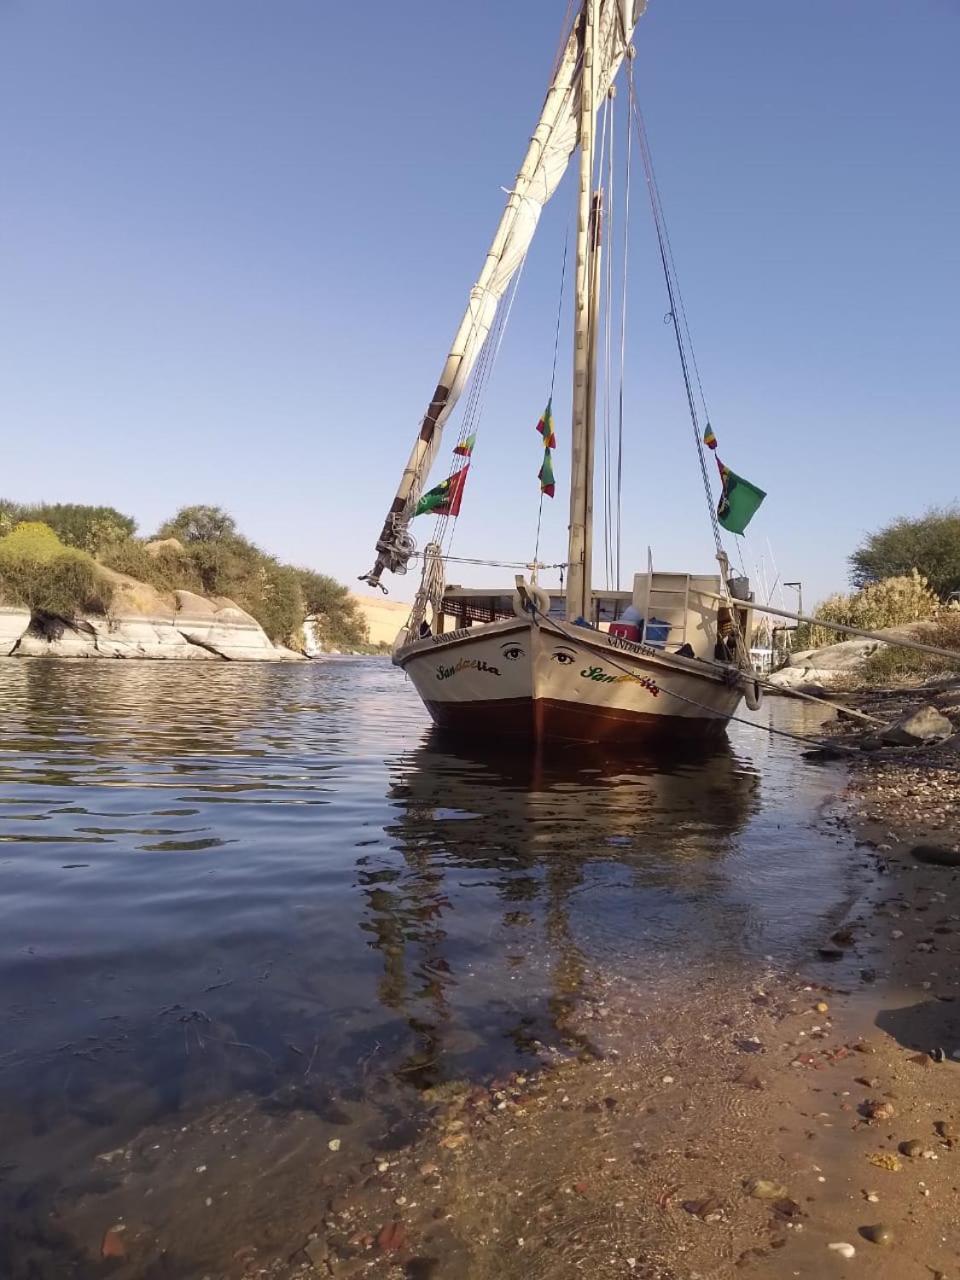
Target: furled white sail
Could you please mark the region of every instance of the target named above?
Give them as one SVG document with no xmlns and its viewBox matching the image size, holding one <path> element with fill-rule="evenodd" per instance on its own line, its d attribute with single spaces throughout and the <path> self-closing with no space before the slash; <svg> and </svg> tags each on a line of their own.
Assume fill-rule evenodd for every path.
<svg viewBox="0 0 960 1280">
<path fill-rule="evenodd" d="M 377 544 L 377 561 L 365 580 L 376 587 L 384 569 L 403 573 L 413 548 L 405 529 L 441 443 L 443 427 L 465 387 L 495 319 L 499 303 L 530 247 L 542 209 L 558 186 L 578 141 L 582 63 L 582 30 L 578 20 L 565 46 L 536 128 L 478 280 L 471 291 L 468 306 L 453 343 Z M 602 101 L 618 71 L 647 0 L 602 0 L 597 44 L 600 64 L 597 101 Z"/>
</svg>

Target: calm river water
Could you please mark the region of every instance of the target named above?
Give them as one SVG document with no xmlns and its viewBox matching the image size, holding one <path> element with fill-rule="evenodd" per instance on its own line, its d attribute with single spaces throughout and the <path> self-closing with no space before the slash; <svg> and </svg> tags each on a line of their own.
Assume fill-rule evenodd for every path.
<svg viewBox="0 0 960 1280">
<path fill-rule="evenodd" d="M 715 967 L 800 958 L 856 892 L 850 863 L 814 823 L 841 775 L 800 764 L 798 746 L 737 725 L 727 744 L 695 759 L 652 762 L 604 758 L 577 748 L 546 764 L 456 752 L 435 739 L 412 687 L 384 659 L 270 666 L 13 660 L 0 663 L 0 1111 L 7 1155 L 66 1126 L 93 1126 L 107 1146 L 118 1132 L 246 1090 L 271 1092 L 309 1065 L 337 1090 L 371 1066 L 416 1085 L 518 1065 L 536 1039 L 557 1043 L 557 1011 L 586 995 L 599 971 L 637 978 L 655 996 L 680 978 L 703 989 Z M 758 713 L 790 728 L 814 728 L 817 713 L 781 700 Z"/>
</svg>

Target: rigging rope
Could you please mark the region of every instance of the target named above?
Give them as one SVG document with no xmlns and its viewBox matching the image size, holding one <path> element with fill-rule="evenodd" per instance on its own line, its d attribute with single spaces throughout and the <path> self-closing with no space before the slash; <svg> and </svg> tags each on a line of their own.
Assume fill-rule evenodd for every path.
<svg viewBox="0 0 960 1280">
<path fill-rule="evenodd" d="M 554 392 L 558 358 L 568 250 L 569 238 L 569 223 L 565 233 L 562 263 L 560 288 L 555 333 L 555 340 L 550 385 L 549 402 L 552 402 Z M 534 555 L 534 563 L 539 559 L 539 551 L 542 521 L 544 493 L 541 488 L 539 502 Z"/>
<path fill-rule="evenodd" d="M 612 585 L 609 581 L 609 504 L 611 497 L 609 490 L 609 419 L 604 415 L 603 436 L 603 543 L 604 570 L 607 574 L 607 586 Z M 595 206 L 596 214 L 600 220 L 599 235 L 595 239 L 596 249 L 600 254 L 600 261 L 596 260 L 596 251 L 591 258 L 591 277 L 599 266 L 600 282 L 604 283 L 604 274 L 608 269 L 608 261 L 603 260 L 603 243 L 609 223 L 609 210 L 603 208 L 603 196 Z M 612 115 L 610 95 L 604 96 L 600 127 L 600 144 L 596 172 L 599 176 L 600 189 L 603 189 L 604 160 L 607 155 L 607 138 Z M 608 296 L 608 289 L 604 289 L 604 304 Z M 610 398 L 604 396 L 604 409 Z M 609 352 L 609 343 L 603 352 Z"/>
<path fill-rule="evenodd" d="M 462 427 L 464 439 L 475 432 L 479 425 L 486 387 L 495 366 L 508 325 L 526 262 L 525 254 L 512 281 L 506 307 L 499 307 L 495 328 L 491 331 L 485 344 L 484 363 L 482 379 L 477 379 L 474 389 L 476 393 L 473 402 L 473 414 L 468 423 Z M 441 517 L 443 531 L 446 535 L 446 550 L 449 555 L 459 516 Z"/>
<path fill-rule="evenodd" d="M 608 95 L 604 103 L 604 129 L 598 171 L 602 191 L 604 179 L 604 155 L 607 159 L 606 182 L 606 201 L 600 205 L 599 215 L 602 219 L 599 242 L 602 248 L 603 298 L 603 464 L 604 523 L 604 559 L 606 589 L 611 587 L 612 565 L 611 527 L 612 523 L 610 408 L 611 364 L 611 330 L 613 275 L 612 268 L 611 235 L 614 213 L 613 165 L 614 161 L 614 109 L 612 96 Z M 609 133 L 609 151 L 605 146 Z"/>
<path fill-rule="evenodd" d="M 673 325 L 685 386 L 700 470 L 718 558 L 722 559 L 724 555 L 722 540 L 707 468 L 681 323 L 682 314 L 678 306 L 671 256 L 668 249 L 664 216 L 642 113 L 636 100 L 633 105 L 639 143 L 656 231 L 670 307 L 669 319 Z"/>
<path fill-rule="evenodd" d="M 630 127 L 632 111 L 635 100 L 634 71 L 634 51 L 632 45 L 627 49 L 628 67 L 628 87 L 629 91 L 627 111 L 625 179 L 623 227 L 622 283 L 620 325 L 620 364 L 619 383 L 616 470 L 616 538 L 615 579 L 616 589 L 620 590 L 621 576 L 623 447 L 626 323 L 628 283 L 628 256 L 632 155 L 632 131 Z"/>
<path fill-rule="evenodd" d="M 732 614 L 736 607 L 728 581 L 729 561 L 723 546 L 718 516 L 707 469 L 704 447 L 690 373 L 692 364 L 706 415 L 706 405 L 676 275 L 676 271 L 644 119 L 638 102 L 634 101 L 634 116 L 658 242 L 670 307 L 668 319 L 672 324 L 680 359 L 697 456 L 721 574 L 722 590 Z M 751 668 L 748 642 L 736 625 L 734 631 L 737 654 L 744 668 Z M 690 350 L 690 359 L 688 363 L 688 346 Z"/>
<path fill-rule="evenodd" d="M 532 562 L 507 561 L 485 558 L 456 557 L 448 555 L 439 557 L 446 562 L 468 564 L 481 566 L 507 568 L 548 569 L 563 569 L 569 567 L 569 562 L 546 563 Z"/>
</svg>

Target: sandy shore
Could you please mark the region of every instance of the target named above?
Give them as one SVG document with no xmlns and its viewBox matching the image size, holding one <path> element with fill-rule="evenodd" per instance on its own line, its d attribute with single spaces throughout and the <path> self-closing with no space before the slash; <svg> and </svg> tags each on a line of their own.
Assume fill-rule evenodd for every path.
<svg viewBox="0 0 960 1280">
<path fill-rule="evenodd" d="M 55 1210 L 7 1251 L 36 1265 L 13 1276 L 142 1278 L 365 1277 L 378 1280 L 512 1280 L 625 1277 L 647 1280 L 872 1276 L 882 1280 L 960 1276 L 960 870 L 918 862 L 910 853 L 916 843 L 957 839 L 960 755 L 948 744 L 928 751 L 862 754 L 849 766 L 847 792 L 823 819 L 824 837 L 854 828 L 866 893 L 849 919 L 834 921 L 820 949 L 799 972 L 718 973 L 708 997 L 666 1008 L 636 987 L 609 980 L 564 1016 L 565 1046 L 539 1045 L 539 1068 L 493 1082 L 452 1084 L 426 1094 L 416 1116 L 395 1083 L 374 1083 L 354 1099 L 330 1099 L 313 1091 L 307 1063 L 302 1087 L 273 1109 L 251 1100 L 144 1132 L 124 1149 L 88 1152 L 89 1180 L 58 1201 Z"/>
</svg>

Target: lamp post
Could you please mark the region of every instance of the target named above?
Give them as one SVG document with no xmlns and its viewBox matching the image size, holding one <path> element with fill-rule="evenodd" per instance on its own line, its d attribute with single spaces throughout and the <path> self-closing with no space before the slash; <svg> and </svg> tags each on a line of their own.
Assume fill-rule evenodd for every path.
<svg viewBox="0 0 960 1280">
<path fill-rule="evenodd" d="M 797 613 L 803 615 L 802 590 L 802 583 L 798 581 L 796 582 L 784 582 L 784 587 L 795 589 L 798 594 L 798 600 Z"/>
</svg>

